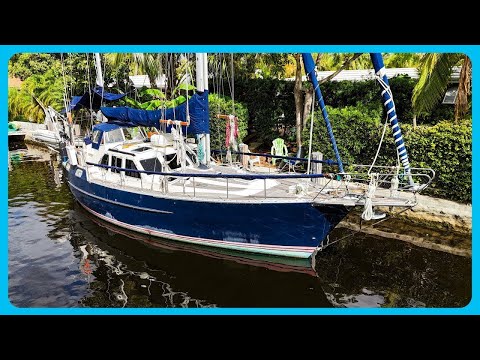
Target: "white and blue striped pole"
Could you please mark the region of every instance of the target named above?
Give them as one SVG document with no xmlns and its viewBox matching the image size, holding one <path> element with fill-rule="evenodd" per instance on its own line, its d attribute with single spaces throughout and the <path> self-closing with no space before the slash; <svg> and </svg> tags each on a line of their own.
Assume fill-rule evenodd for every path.
<svg viewBox="0 0 480 360">
<path fill-rule="evenodd" d="M 370 53 L 371 60 L 375 69 L 375 73 L 378 77 L 382 90 L 381 95 L 383 100 L 383 104 L 387 112 L 387 116 L 392 130 L 398 155 L 405 170 L 405 174 L 409 175 L 410 184 L 413 185 L 413 181 L 410 173 L 410 165 L 408 155 L 398 120 L 392 95 L 382 56 L 380 53 Z"/>
</svg>

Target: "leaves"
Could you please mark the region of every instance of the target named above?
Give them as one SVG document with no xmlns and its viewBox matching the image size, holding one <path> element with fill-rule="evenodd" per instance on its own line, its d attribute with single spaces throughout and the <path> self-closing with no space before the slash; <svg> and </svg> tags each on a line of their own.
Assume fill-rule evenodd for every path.
<svg viewBox="0 0 480 360">
<path fill-rule="evenodd" d="M 447 121 L 442 121 L 433 126 L 419 125 L 414 132 L 412 125 L 402 123 L 401 126 L 410 161 L 412 167 L 429 167 L 435 170 L 436 177 L 432 185 L 426 190 L 427 194 L 464 202 L 472 202 L 472 125 L 471 120 L 462 120 L 457 124 Z M 383 124 L 381 112 L 369 109 L 362 104 L 353 107 L 335 108 L 327 107 L 338 147 L 343 162 L 361 164 L 371 164 L 380 140 Z M 314 115 L 314 127 L 312 149 L 324 153 L 324 158 L 334 159 L 334 155 L 321 114 L 317 110 Z M 396 161 L 396 155 L 394 141 L 388 128 L 376 165 L 394 165 Z M 308 139 L 309 128 L 303 132 L 303 139 Z"/>
<path fill-rule="evenodd" d="M 141 91 L 143 92 L 141 93 L 151 95 L 153 98 L 158 99 L 165 99 L 166 97 L 165 95 L 161 90 L 157 89 L 145 89 Z"/>
<path fill-rule="evenodd" d="M 462 54 L 450 53 L 427 53 L 422 57 L 419 69 L 420 73 L 420 77 L 413 91 L 412 101 L 414 110 L 416 114 L 423 114 L 432 111 L 438 104 L 443 97 L 447 88 L 453 70 L 453 66 L 457 65 L 462 58 Z"/>
</svg>

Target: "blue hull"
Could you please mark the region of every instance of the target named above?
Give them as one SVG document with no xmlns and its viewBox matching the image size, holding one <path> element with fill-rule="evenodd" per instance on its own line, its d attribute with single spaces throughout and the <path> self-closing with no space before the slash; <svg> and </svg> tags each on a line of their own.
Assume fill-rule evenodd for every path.
<svg viewBox="0 0 480 360">
<path fill-rule="evenodd" d="M 75 197 L 88 211 L 103 220 L 131 230 L 150 235 L 189 243 L 247 252 L 299 258 L 308 258 L 334 228 L 348 213 L 349 209 L 343 206 L 314 206 L 309 202 L 274 203 L 270 202 L 244 203 L 220 201 L 193 200 L 154 196 L 129 192 L 124 189 L 111 188 L 98 184 L 87 182 L 84 170 L 72 165 L 68 172 L 68 176 L 70 188 Z"/>
</svg>

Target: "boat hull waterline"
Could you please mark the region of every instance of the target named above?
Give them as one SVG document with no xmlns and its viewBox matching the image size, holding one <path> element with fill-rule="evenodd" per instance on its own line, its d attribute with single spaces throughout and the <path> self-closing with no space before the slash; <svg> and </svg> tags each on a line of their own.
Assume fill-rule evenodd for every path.
<svg viewBox="0 0 480 360">
<path fill-rule="evenodd" d="M 188 243 L 254 253 L 297 258 L 309 258 L 328 235 L 348 213 L 351 208 L 340 205 L 321 206 L 308 201 L 283 203 L 271 202 L 206 201 L 202 200 L 161 197 L 133 192 L 120 188 L 114 188 L 87 181 L 84 169 L 71 165 L 68 170 L 69 186 L 77 201 L 85 208 L 101 219 L 121 227 L 149 235 Z"/>
</svg>

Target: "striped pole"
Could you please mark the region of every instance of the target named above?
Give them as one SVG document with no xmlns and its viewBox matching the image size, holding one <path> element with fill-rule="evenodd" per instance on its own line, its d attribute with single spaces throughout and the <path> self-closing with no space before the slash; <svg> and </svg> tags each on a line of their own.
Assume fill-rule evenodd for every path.
<svg viewBox="0 0 480 360">
<path fill-rule="evenodd" d="M 409 175 L 410 184 L 413 185 L 413 181 L 410 173 L 410 165 L 408 155 L 399 124 L 392 95 L 382 56 L 380 53 L 369 53 L 375 70 L 375 74 L 380 78 L 378 79 L 382 89 L 381 95 L 383 100 L 383 104 L 387 112 L 388 120 L 389 120 L 395 142 L 396 149 L 401 162 L 405 169 L 405 174 Z"/>
</svg>

